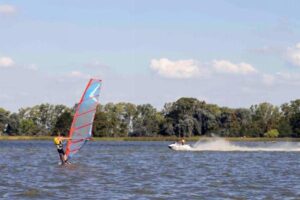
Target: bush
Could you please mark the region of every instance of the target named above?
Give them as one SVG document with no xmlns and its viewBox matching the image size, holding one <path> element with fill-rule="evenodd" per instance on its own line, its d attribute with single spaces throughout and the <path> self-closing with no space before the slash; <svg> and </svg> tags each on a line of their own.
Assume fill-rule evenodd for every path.
<svg viewBox="0 0 300 200">
<path fill-rule="evenodd" d="M 279 133 L 277 129 L 272 129 L 270 130 L 264 134 L 264 136 L 270 138 L 274 138 L 278 137 Z"/>
</svg>

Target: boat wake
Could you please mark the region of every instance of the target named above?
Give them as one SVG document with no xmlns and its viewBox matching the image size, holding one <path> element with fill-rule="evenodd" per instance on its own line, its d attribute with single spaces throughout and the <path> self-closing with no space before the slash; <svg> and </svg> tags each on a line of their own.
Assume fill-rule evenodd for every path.
<svg viewBox="0 0 300 200">
<path fill-rule="evenodd" d="M 238 151 L 253 152 L 257 151 L 276 152 L 300 152 L 300 144 L 297 142 L 252 142 L 248 144 L 242 143 L 244 144 L 241 144 L 230 142 L 222 138 L 213 138 L 207 141 L 201 141 L 201 140 L 190 146 L 192 147 L 184 150 L 187 151 Z"/>
</svg>

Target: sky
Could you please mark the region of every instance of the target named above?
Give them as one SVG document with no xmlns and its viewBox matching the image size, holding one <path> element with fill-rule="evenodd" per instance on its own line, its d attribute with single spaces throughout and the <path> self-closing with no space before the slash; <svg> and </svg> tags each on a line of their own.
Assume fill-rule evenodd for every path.
<svg viewBox="0 0 300 200">
<path fill-rule="evenodd" d="M 300 0 L 254 0 L 250 1 L 232 0 L 214 0 L 206 1 L 184 0 L 150 0 L 42 0 L 0 0 L 0 106 L 15 113 L 20 108 L 44 103 L 61 104 L 72 106 L 78 101 L 89 79 L 94 77 L 102 79 L 103 85 L 100 100 L 102 104 L 110 102 L 129 102 L 137 104 L 149 103 L 161 110 L 165 103 L 175 101 L 181 97 L 192 97 L 211 103 L 234 108 L 245 107 L 264 102 L 269 102 L 278 105 L 300 98 L 300 11 Z"/>
</svg>

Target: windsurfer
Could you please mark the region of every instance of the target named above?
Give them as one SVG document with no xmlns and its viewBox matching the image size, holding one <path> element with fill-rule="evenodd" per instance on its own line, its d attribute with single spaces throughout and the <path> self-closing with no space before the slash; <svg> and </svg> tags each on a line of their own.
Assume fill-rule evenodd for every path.
<svg viewBox="0 0 300 200">
<path fill-rule="evenodd" d="M 59 154 L 60 159 L 62 164 L 69 164 L 67 160 L 67 157 L 64 151 L 63 145 L 62 141 L 63 143 L 63 140 L 68 140 L 69 138 L 64 137 L 60 136 L 60 133 L 58 136 L 54 138 L 54 142 L 56 146 L 57 150 Z"/>
</svg>

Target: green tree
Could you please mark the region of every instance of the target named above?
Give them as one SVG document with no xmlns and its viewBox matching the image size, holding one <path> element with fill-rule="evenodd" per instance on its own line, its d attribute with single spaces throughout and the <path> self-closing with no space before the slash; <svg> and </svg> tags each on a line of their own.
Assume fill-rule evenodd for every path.
<svg viewBox="0 0 300 200">
<path fill-rule="evenodd" d="M 9 117 L 7 126 L 6 131 L 7 134 L 10 135 L 18 135 L 19 133 L 20 120 L 18 114 L 16 113 L 12 113 Z"/>
<path fill-rule="evenodd" d="M 6 109 L 0 108 L 0 136 L 5 132 L 6 132 L 7 125 L 9 120 L 9 116 L 10 112 L 5 110 Z"/>
<path fill-rule="evenodd" d="M 37 135 L 38 128 L 33 121 L 34 120 L 28 119 L 22 119 L 20 122 L 20 131 L 22 135 Z"/>
<path fill-rule="evenodd" d="M 289 137 L 293 135 L 293 130 L 291 124 L 290 119 L 286 119 L 285 117 L 281 117 L 278 123 L 278 129 L 280 138 L 281 137 Z"/>
<path fill-rule="evenodd" d="M 157 135 L 170 136 L 174 135 L 187 137 L 201 135 L 208 135 L 215 133 L 221 136 L 241 136 L 258 137 L 267 136 L 276 128 L 279 133 L 278 137 L 300 137 L 300 99 L 283 104 L 279 108 L 268 103 L 263 103 L 251 106 L 250 109 L 243 108 L 235 109 L 220 107 L 214 104 L 207 104 L 194 98 L 188 98 L 184 97 L 170 103 L 166 103 L 161 113 L 150 104 L 138 105 L 123 102 L 115 104 L 111 103 L 104 105 L 99 105 L 96 111 L 93 130 L 93 134 L 96 136 L 114 137 L 119 136 L 155 136 Z M 38 135 L 46 135 L 50 134 L 55 135 L 59 132 L 63 134 L 68 133 L 70 128 L 75 106 L 72 110 L 63 105 L 51 105 L 46 103 L 26 108 L 21 108 L 18 113 L 11 113 L 0 107 L 0 134 L 4 134 L 15 135 L 19 134 Z"/>
<path fill-rule="evenodd" d="M 293 133 L 292 136 L 295 137 L 299 137 L 300 135 L 300 112 L 295 114 L 291 117 L 291 124 Z"/>
<path fill-rule="evenodd" d="M 164 122 L 169 124 L 163 126 L 163 132 L 165 132 L 161 134 L 167 135 L 174 134 L 178 136 L 187 136 L 200 135 L 212 133 L 219 130 L 219 128 L 217 119 L 221 113 L 220 109 L 217 105 L 211 104 L 207 104 L 203 101 L 200 101 L 194 98 L 181 98 L 173 103 L 165 104 L 164 110 L 162 112 L 165 118 Z M 170 129 L 173 128 L 173 130 Z"/>
<path fill-rule="evenodd" d="M 108 116 L 106 112 L 104 110 L 102 105 L 99 105 L 95 114 L 93 129 L 93 135 L 96 137 L 109 137 L 109 125 Z"/>
<path fill-rule="evenodd" d="M 124 108 L 122 104 L 117 104 L 109 103 L 104 106 L 103 112 L 105 112 L 106 123 L 105 126 L 107 133 L 106 131 L 106 135 L 112 137 L 123 136 L 127 135 L 128 131 L 128 128 L 126 120 L 124 117 L 124 112 L 123 108 Z"/>
<path fill-rule="evenodd" d="M 72 122 L 73 117 L 70 111 L 68 110 L 64 112 L 57 118 L 57 119 L 52 131 L 51 135 L 54 136 L 59 134 L 63 136 L 67 136 L 70 130 L 70 129 Z"/>
<path fill-rule="evenodd" d="M 278 127 L 278 123 L 280 119 L 280 115 L 279 108 L 269 103 L 260 103 L 262 104 L 251 106 L 251 108 L 250 109 L 252 113 L 252 126 L 256 128 L 258 132 L 259 136 L 263 136 L 263 132 L 264 133 L 272 129 L 277 129 Z"/>
<path fill-rule="evenodd" d="M 54 127 L 59 116 L 63 113 L 67 111 L 69 112 L 70 110 L 69 108 L 63 105 L 40 104 L 33 107 L 23 108 L 22 107 L 19 111 L 20 120 L 21 119 L 31 120 L 37 128 L 36 127 L 37 134 L 42 135 L 50 135 Z"/>
<path fill-rule="evenodd" d="M 241 136 L 241 125 L 238 118 L 237 114 L 234 109 L 225 108 L 221 108 L 221 113 L 218 119 L 219 123 L 220 130 L 219 131 L 221 136 Z"/>
<path fill-rule="evenodd" d="M 148 104 L 143 104 L 145 105 L 138 105 L 137 108 L 136 113 L 132 121 L 132 126 L 133 130 L 131 134 L 131 136 L 153 136 L 157 135 L 160 131 L 161 124 L 163 120 L 163 116 L 159 113 L 157 111 L 152 105 Z"/>
<path fill-rule="evenodd" d="M 298 100 L 291 101 L 290 103 L 286 103 L 281 105 L 281 118 L 279 122 L 279 128 L 280 136 L 284 137 L 289 136 L 296 137 L 300 136 L 298 130 L 298 124 L 297 126 L 298 118 L 298 113 L 300 113 L 300 99 L 296 99 Z"/>
</svg>

